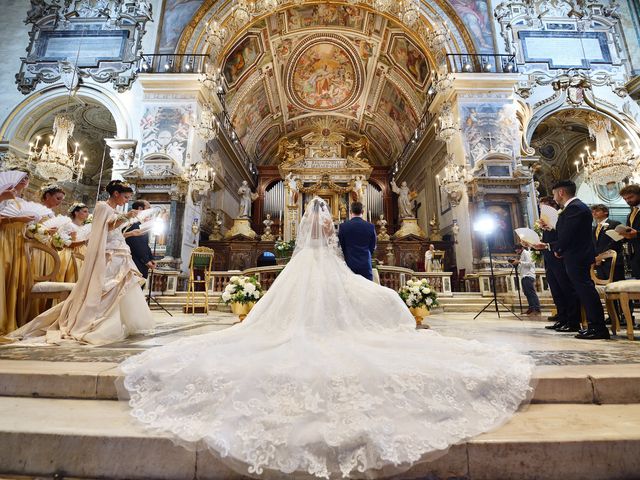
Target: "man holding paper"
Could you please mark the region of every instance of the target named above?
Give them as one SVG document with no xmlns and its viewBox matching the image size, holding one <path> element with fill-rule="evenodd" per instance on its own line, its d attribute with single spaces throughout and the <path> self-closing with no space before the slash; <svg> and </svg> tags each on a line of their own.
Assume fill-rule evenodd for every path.
<svg viewBox="0 0 640 480">
<path fill-rule="evenodd" d="M 630 256 L 630 268 L 635 279 L 640 279 L 640 235 L 637 234 L 640 229 L 640 198 L 640 185 L 628 185 L 620 190 L 620 194 L 628 205 L 631 207 L 631 211 L 627 218 L 626 225 L 628 229 L 620 233 L 624 238 L 628 240 Z"/>
<path fill-rule="evenodd" d="M 137 268 L 145 279 L 148 277 L 148 272 L 150 268 L 155 268 L 155 264 L 151 250 L 149 246 L 149 232 L 140 230 L 140 221 L 134 223 L 124 231 L 125 240 L 131 251 L 132 258 Z M 146 210 L 152 207 L 148 201 L 139 200 L 132 203 L 132 210 Z"/>
<path fill-rule="evenodd" d="M 574 181 L 566 180 L 557 183 L 552 189 L 555 201 L 564 208 L 558 217 L 556 228 L 559 240 L 546 244 L 539 243 L 536 248 L 549 248 L 553 251 L 555 256 L 563 258 L 566 272 L 574 288 L 579 301 L 585 310 L 588 323 L 588 330 L 577 333 L 576 338 L 586 340 L 609 339 L 610 335 L 605 323 L 603 309 L 599 295 L 590 276 L 590 267 L 595 258 L 595 250 L 592 240 L 592 216 L 589 207 L 575 197 L 576 187 Z"/>
<path fill-rule="evenodd" d="M 578 332 L 580 328 L 580 307 L 576 293 L 566 272 L 563 259 L 556 257 L 551 250 L 546 249 L 542 252 L 544 260 L 545 272 L 557 313 L 555 323 L 544 328 L 564 332 Z M 541 214 L 540 223 L 543 229 L 542 242 L 546 245 L 557 241 L 558 237 L 556 229 L 545 222 Z M 540 198 L 541 211 L 546 207 L 557 212 L 553 217 L 557 220 L 559 206 L 551 196 Z"/>
<path fill-rule="evenodd" d="M 624 259 L 622 249 L 622 243 L 614 239 L 618 236 L 614 233 L 620 222 L 609 218 L 609 208 L 603 204 L 591 205 L 591 212 L 596 224 L 593 230 L 593 239 L 595 247 L 595 252 L 597 256 L 609 250 L 615 250 L 617 255 L 614 273 L 613 281 L 625 280 L 624 263 Z M 608 259 L 598 262 L 596 257 L 596 272 L 599 279 L 606 279 L 609 277 L 612 259 Z"/>
</svg>

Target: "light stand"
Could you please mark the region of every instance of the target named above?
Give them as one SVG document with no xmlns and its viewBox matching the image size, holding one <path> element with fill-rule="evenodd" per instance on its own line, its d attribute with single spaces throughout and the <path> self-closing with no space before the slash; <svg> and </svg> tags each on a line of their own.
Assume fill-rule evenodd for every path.
<svg viewBox="0 0 640 480">
<path fill-rule="evenodd" d="M 155 268 L 150 268 L 148 272 L 148 294 L 147 303 L 149 308 L 152 300 L 156 305 L 170 316 L 173 317 L 173 315 L 164 307 L 159 303 L 157 299 L 152 296 L 153 282 L 154 272 Z M 164 222 L 161 218 L 157 218 L 154 222 L 153 232 L 154 236 L 153 257 L 155 262 L 156 255 L 157 237 L 163 233 L 165 227 Z"/>
<path fill-rule="evenodd" d="M 511 265 L 513 269 L 514 273 L 515 282 L 515 286 L 518 293 L 519 306 L 521 316 L 523 313 L 523 308 L 520 282 L 518 269 L 518 265 L 512 263 Z"/>
<path fill-rule="evenodd" d="M 478 219 L 474 225 L 474 230 L 483 234 L 484 238 L 487 243 L 490 265 L 490 283 L 493 295 L 492 300 L 486 305 L 474 316 L 474 320 L 479 316 L 493 304 L 498 318 L 500 318 L 500 312 L 499 305 L 503 306 L 506 310 L 520 320 L 522 320 L 514 311 L 498 299 L 497 294 L 495 275 L 493 263 L 491 244 L 488 240 L 488 238 L 494 231 L 496 227 L 495 220 L 490 216 L 485 216 Z"/>
</svg>

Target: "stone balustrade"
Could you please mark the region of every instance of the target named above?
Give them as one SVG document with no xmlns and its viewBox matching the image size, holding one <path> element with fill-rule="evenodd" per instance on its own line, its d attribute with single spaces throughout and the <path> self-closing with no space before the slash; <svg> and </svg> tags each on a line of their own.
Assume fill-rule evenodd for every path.
<svg viewBox="0 0 640 480">
<path fill-rule="evenodd" d="M 440 296 L 452 296 L 451 279 L 451 272 L 415 272 L 412 270 L 400 267 L 386 266 L 379 266 L 378 269 L 381 285 L 396 290 L 405 285 L 406 281 L 412 278 L 426 278 Z M 276 266 L 260 267 L 252 268 L 241 271 L 215 271 L 211 273 L 211 278 L 210 293 L 221 293 L 232 276 L 237 275 L 256 276 L 265 291 L 269 289 L 279 274 L 285 266 L 281 265 Z"/>
</svg>

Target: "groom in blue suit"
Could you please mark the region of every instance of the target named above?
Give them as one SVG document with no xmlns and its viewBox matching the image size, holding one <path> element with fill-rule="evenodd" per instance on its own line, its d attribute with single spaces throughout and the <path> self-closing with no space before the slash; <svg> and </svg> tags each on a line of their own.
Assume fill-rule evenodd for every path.
<svg viewBox="0 0 640 480">
<path fill-rule="evenodd" d="M 372 257 L 375 251 L 376 245 L 376 231 L 374 225 L 365 221 L 362 217 L 363 211 L 363 205 L 359 202 L 354 202 L 351 206 L 351 210 L 352 218 L 340 225 L 338 236 L 341 247 L 347 264 L 354 273 L 361 275 L 369 280 L 373 280 L 372 267 Z"/>
</svg>

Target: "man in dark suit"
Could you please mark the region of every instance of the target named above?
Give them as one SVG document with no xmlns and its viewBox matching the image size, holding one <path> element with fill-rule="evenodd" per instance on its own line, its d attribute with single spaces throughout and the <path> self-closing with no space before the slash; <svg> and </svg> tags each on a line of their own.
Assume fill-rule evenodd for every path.
<svg viewBox="0 0 640 480">
<path fill-rule="evenodd" d="M 578 333 L 575 338 L 587 340 L 602 339 L 609 339 L 610 335 L 605 323 L 603 309 L 600 298 L 590 275 L 590 268 L 595 258 L 595 250 L 592 239 L 592 216 L 589 207 L 575 197 L 576 189 L 575 183 L 569 180 L 557 182 L 553 189 L 554 199 L 563 209 L 558 218 L 556 228 L 558 236 L 557 240 L 549 243 L 546 247 L 551 249 L 556 257 L 563 258 L 566 272 L 576 292 L 579 302 L 585 310 L 588 324 L 587 330 Z"/>
<path fill-rule="evenodd" d="M 630 255 L 629 262 L 632 275 L 635 279 L 640 279 L 640 236 L 638 232 L 640 231 L 640 185 L 628 185 L 620 190 L 620 194 L 627 204 L 631 207 L 631 211 L 627 218 L 626 225 L 631 229 L 626 233 L 622 234 L 628 242 Z"/>
<path fill-rule="evenodd" d="M 606 232 L 614 229 L 621 223 L 617 221 L 609 218 L 609 208 L 603 204 L 597 204 L 591 206 L 592 215 L 595 221 L 596 225 L 593 229 L 593 238 L 596 256 L 610 250 L 616 251 L 617 255 L 613 281 L 625 280 L 624 261 L 622 249 L 622 243 L 612 239 Z M 611 265 L 611 259 L 607 259 L 596 265 L 596 273 L 599 279 L 606 279 L 609 277 Z"/>
<path fill-rule="evenodd" d="M 563 259 L 556 257 L 551 250 L 545 249 L 542 252 L 544 260 L 544 264 L 547 281 L 556 307 L 557 313 L 554 324 L 545 327 L 545 328 L 563 332 L 578 332 L 580 328 L 580 308 L 576 293 L 570 281 L 565 268 Z M 540 222 L 543 228 L 542 241 L 545 245 L 556 242 L 558 238 L 557 230 L 541 221 Z M 544 197 L 540 199 L 540 204 L 548 205 L 557 210 L 559 207 L 552 197 Z"/>
<path fill-rule="evenodd" d="M 374 225 L 365 221 L 362 217 L 363 213 L 363 205 L 359 202 L 354 202 L 351 206 L 351 219 L 341 224 L 338 235 L 340 244 L 347 264 L 354 273 L 361 275 L 369 280 L 373 280 L 372 267 L 372 257 L 375 251 L 376 245 L 376 233 Z"/>
<path fill-rule="evenodd" d="M 126 243 L 130 247 L 132 258 L 138 269 L 145 279 L 147 278 L 149 269 L 155 268 L 155 264 L 151 250 L 149 246 L 149 237 L 148 233 L 142 233 L 139 228 L 141 222 L 136 222 L 126 229 L 124 233 Z M 132 210 L 145 210 L 151 207 L 148 201 L 138 200 L 132 204 Z"/>
</svg>

